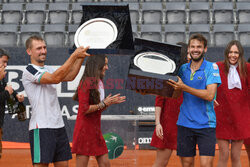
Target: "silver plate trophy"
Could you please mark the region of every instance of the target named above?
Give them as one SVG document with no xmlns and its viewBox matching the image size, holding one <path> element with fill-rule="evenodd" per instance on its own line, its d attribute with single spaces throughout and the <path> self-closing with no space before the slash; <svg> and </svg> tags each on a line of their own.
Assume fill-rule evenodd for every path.
<svg viewBox="0 0 250 167">
<path fill-rule="evenodd" d="M 143 71 L 153 73 L 165 75 L 165 74 L 172 73 L 175 71 L 176 67 L 175 62 L 165 55 L 160 53 L 154 52 L 145 52 L 137 54 L 134 58 L 134 64 Z"/>
<path fill-rule="evenodd" d="M 118 32 L 117 28 L 115 24 L 115 23 L 108 19 L 104 18 L 95 18 L 90 20 L 89 20 L 82 24 L 77 30 L 74 37 L 74 42 L 76 46 L 77 47 L 82 46 L 87 47 L 85 46 L 90 46 L 91 49 L 104 49 L 116 40 Z"/>
</svg>

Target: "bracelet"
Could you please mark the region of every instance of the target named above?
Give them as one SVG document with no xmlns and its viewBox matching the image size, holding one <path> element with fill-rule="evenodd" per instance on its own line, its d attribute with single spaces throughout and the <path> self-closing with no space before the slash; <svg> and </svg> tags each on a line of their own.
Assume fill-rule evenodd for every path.
<svg viewBox="0 0 250 167">
<path fill-rule="evenodd" d="M 101 108 L 99 104 L 97 104 L 98 109 L 96 110 L 100 110 Z"/>
<path fill-rule="evenodd" d="M 104 101 L 103 99 L 101 102 L 104 106 L 105 108 L 107 106 Z"/>
<path fill-rule="evenodd" d="M 160 123 L 156 123 L 155 126 L 160 125 Z"/>
<path fill-rule="evenodd" d="M 105 103 L 101 102 L 100 103 L 96 105 L 98 105 L 98 110 L 100 110 L 104 108 L 105 108 L 106 104 L 105 106 Z"/>
</svg>

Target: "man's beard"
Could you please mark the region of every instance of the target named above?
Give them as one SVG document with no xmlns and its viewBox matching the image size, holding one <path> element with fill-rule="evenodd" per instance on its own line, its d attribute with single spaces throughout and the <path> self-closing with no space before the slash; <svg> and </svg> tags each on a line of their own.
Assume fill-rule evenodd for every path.
<svg viewBox="0 0 250 167">
<path fill-rule="evenodd" d="M 36 60 L 39 62 L 37 63 L 44 63 L 46 60 L 47 59 L 42 60 L 40 59 Z M 42 55 L 40 56 L 45 56 L 46 59 L 46 56 L 47 55 Z"/>
<path fill-rule="evenodd" d="M 195 62 L 199 62 L 200 60 L 204 58 L 204 56 L 205 52 L 203 51 L 202 53 L 198 58 L 194 59 L 192 55 L 193 54 L 190 54 L 191 58 L 191 60 Z"/>
</svg>

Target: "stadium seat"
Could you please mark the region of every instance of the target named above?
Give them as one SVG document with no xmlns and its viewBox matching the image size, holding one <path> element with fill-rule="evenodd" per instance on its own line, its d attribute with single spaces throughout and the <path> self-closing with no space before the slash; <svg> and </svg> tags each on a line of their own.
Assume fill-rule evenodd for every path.
<svg viewBox="0 0 250 167">
<path fill-rule="evenodd" d="M 211 44 L 210 33 L 210 25 L 208 24 L 190 24 L 189 27 L 189 36 L 193 35 L 191 34 L 199 33 L 205 36 L 208 42 L 208 46 L 209 45 Z"/>
<path fill-rule="evenodd" d="M 99 0 L 99 2 L 116 2 L 116 0 Z"/>
<path fill-rule="evenodd" d="M 249 48 L 250 44 L 250 24 L 239 24 L 238 27 L 238 36 L 239 40 L 243 46 L 248 46 Z"/>
<path fill-rule="evenodd" d="M 161 25 L 157 24 L 156 25 L 152 24 L 146 24 L 148 25 L 143 24 L 145 25 L 141 25 L 141 38 L 155 41 L 162 42 L 161 33 Z"/>
<path fill-rule="evenodd" d="M 133 37 L 139 37 L 138 30 L 138 26 L 135 24 L 130 25 L 132 26 Z"/>
<path fill-rule="evenodd" d="M 238 2 L 249 2 L 249 0 L 235 0 Z"/>
<path fill-rule="evenodd" d="M 71 3 L 73 1 L 71 0 L 53 0 L 54 3 Z"/>
<path fill-rule="evenodd" d="M 162 9 L 163 11 L 162 3 L 156 2 L 146 2 L 142 3 L 142 23 L 145 24 L 161 24 L 162 22 L 162 17 L 163 19 L 162 15 L 163 15 Z"/>
<path fill-rule="evenodd" d="M 165 25 L 165 42 L 175 44 L 178 42 L 186 42 L 186 29 L 185 25 L 181 24 L 168 24 L 170 25 Z"/>
<path fill-rule="evenodd" d="M 67 42 L 66 41 L 67 45 L 72 46 L 73 46 L 74 42 L 74 37 L 75 33 L 77 30 L 79 26 L 77 25 L 69 25 L 68 27 Z"/>
<path fill-rule="evenodd" d="M 228 42 L 235 39 L 235 32 L 234 25 L 232 24 L 215 24 L 213 28 L 213 34 L 214 42 L 215 46 L 226 46 Z"/>
<path fill-rule="evenodd" d="M 214 17 L 213 15 L 214 22 L 215 24 L 220 23 L 233 23 L 234 19 L 233 10 L 233 3 L 231 2 L 214 2 L 213 5 L 213 13 Z"/>
<path fill-rule="evenodd" d="M 45 25 L 44 26 L 44 35 L 43 35 L 46 42 L 48 46 L 57 47 L 61 47 L 65 46 L 65 35 L 66 33 L 65 28 L 65 24 L 47 24 Z"/>
<path fill-rule="evenodd" d="M 210 12 L 210 10 L 209 12 L 210 7 L 208 2 L 191 2 L 189 6 L 190 11 L 189 12 L 190 23 L 193 24 L 206 24 L 210 22 L 210 15 L 209 17 Z"/>
<path fill-rule="evenodd" d="M 83 3 L 73 3 L 72 6 L 71 16 L 70 20 L 71 18 L 70 23 L 73 24 L 80 24 L 82 16 L 83 10 L 82 12 L 82 8 L 81 4 Z"/>
<path fill-rule="evenodd" d="M 186 2 L 186 0 L 165 0 L 168 2 Z"/>
<path fill-rule="evenodd" d="M 41 24 L 45 23 L 46 17 L 46 3 L 29 3 L 27 4 L 26 5 L 26 10 L 24 10 L 25 22 L 25 23 L 30 24 Z"/>
<path fill-rule="evenodd" d="M 190 2 L 209 2 L 209 0 L 190 0 Z"/>
<path fill-rule="evenodd" d="M 67 3 L 50 3 L 49 6 L 49 18 L 48 23 L 53 24 L 67 24 L 68 22 L 68 11 L 69 7 L 68 9 L 69 4 Z"/>
<path fill-rule="evenodd" d="M 26 0 L 9 0 L 6 2 L 11 3 L 26 3 Z"/>
<path fill-rule="evenodd" d="M 7 24 L 1 25 L 0 23 L 0 46 L 4 46 L 15 47 L 17 46 L 17 33 L 16 33 L 18 29 L 18 25 L 14 24 Z"/>
<path fill-rule="evenodd" d="M 95 2 L 95 0 L 77 0 L 78 4 L 80 2 Z"/>
<path fill-rule="evenodd" d="M 25 43 L 28 38 L 32 35 L 38 35 L 42 36 L 41 32 L 42 30 L 42 25 L 40 24 L 29 24 L 25 25 L 21 25 L 20 28 L 20 33 L 19 31 L 20 35 L 19 33 L 20 40 L 18 45 L 21 46 L 25 46 Z"/>
<path fill-rule="evenodd" d="M 122 0 L 122 2 L 138 2 L 138 0 Z"/>
<path fill-rule="evenodd" d="M 237 8 L 236 7 L 238 15 L 238 20 L 240 24 L 243 23 L 250 23 L 250 18 L 249 20 L 250 16 L 250 3 L 240 2 L 236 4 Z"/>
<path fill-rule="evenodd" d="M 148 2 L 161 2 L 165 0 L 143 0 L 141 1 Z"/>
<path fill-rule="evenodd" d="M 212 0 L 215 2 L 232 2 L 232 0 Z"/>
<path fill-rule="evenodd" d="M 133 24 L 137 24 L 139 21 L 139 11 L 140 7 L 139 9 L 139 3 L 129 3 L 129 7 L 131 22 Z"/>
<path fill-rule="evenodd" d="M 168 2 L 170 3 L 166 3 L 166 22 L 169 24 L 181 24 L 186 23 L 186 3 L 182 2 Z"/>
<path fill-rule="evenodd" d="M 2 6 L 2 22 L 5 24 L 20 24 L 18 23 L 22 22 L 22 18 L 23 4 L 21 3 L 4 3 Z"/>
<path fill-rule="evenodd" d="M 51 1 L 47 0 L 28 0 L 29 2 L 34 3 L 47 3 Z"/>
</svg>

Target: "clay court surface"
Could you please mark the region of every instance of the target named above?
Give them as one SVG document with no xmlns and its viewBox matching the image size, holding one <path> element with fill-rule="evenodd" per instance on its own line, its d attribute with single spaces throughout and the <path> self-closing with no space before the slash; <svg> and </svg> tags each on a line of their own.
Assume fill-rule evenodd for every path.
<svg viewBox="0 0 250 167">
<path fill-rule="evenodd" d="M 114 167 L 151 167 L 155 159 L 156 154 L 154 150 L 125 150 L 121 156 L 117 159 L 113 160 L 111 160 L 111 166 Z M 11 149 L 7 148 L 9 149 L 3 149 L 3 155 L 1 160 L 0 161 L 0 167 L 32 167 L 30 155 L 30 150 L 28 149 Z M 181 167 L 179 159 L 176 155 L 176 152 L 174 152 L 172 157 L 171 158 L 168 166 L 171 167 Z M 248 167 L 248 163 L 247 154 L 245 150 L 242 150 L 241 160 L 242 164 L 242 167 Z M 94 158 L 91 158 L 89 165 L 89 167 L 97 167 L 97 164 Z M 69 166 L 71 167 L 75 167 L 75 155 L 73 155 L 73 159 L 71 160 L 70 161 Z M 216 162 L 218 161 L 218 150 L 216 150 L 216 153 L 214 166 L 216 166 Z M 199 167 L 199 160 L 197 156 L 196 158 L 196 162 L 195 167 Z M 230 162 L 227 167 L 231 166 Z M 53 167 L 53 165 L 50 165 L 50 167 Z"/>
</svg>

